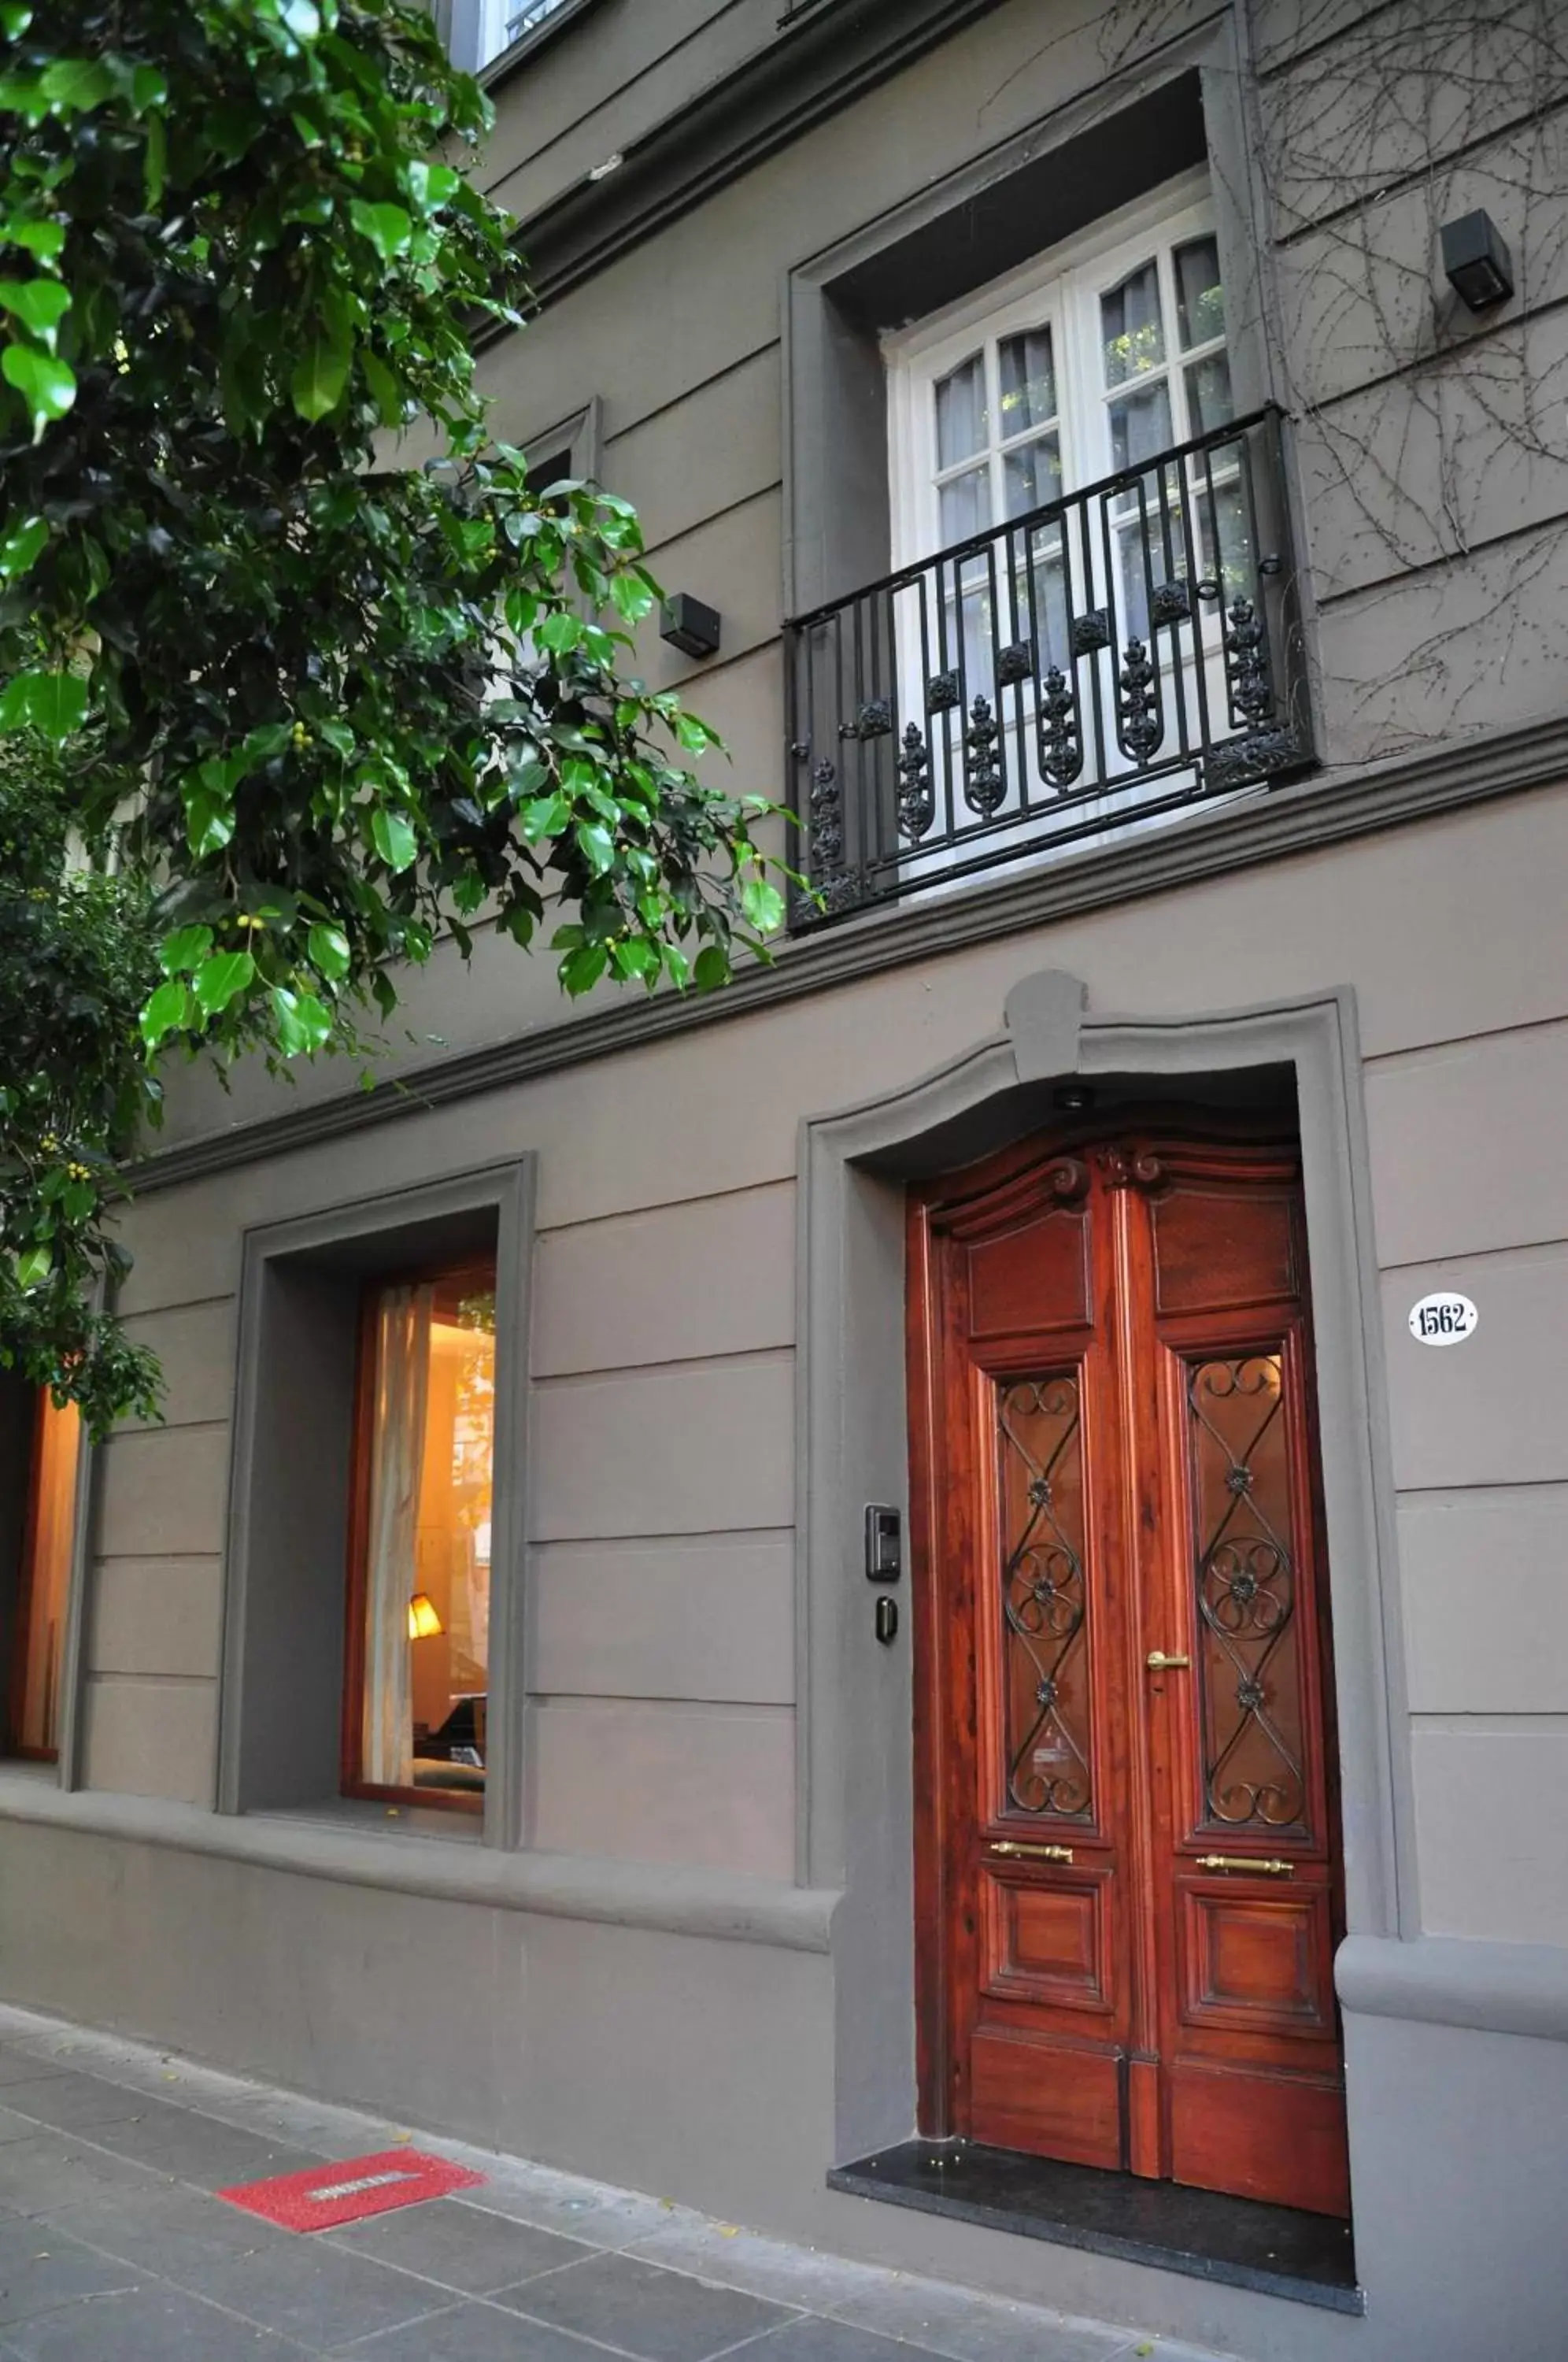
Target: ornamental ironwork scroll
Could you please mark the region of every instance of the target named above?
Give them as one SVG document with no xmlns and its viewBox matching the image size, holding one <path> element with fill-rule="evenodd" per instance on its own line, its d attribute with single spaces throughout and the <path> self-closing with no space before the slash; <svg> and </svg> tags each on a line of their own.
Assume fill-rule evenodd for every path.
<svg viewBox="0 0 1568 2362">
<path fill-rule="evenodd" d="M 1141 459 L 1134 468 L 1002 521 L 817 610 L 789 627 L 789 704 L 799 864 L 814 889 L 791 906 L 797 926 L 1049 851 L 1104 843 L 1196 804 L 1303 771 L 1312 760 L 1303 643 L 1286 489 L 1282 414 L 1271 407 Z"/>
<path fill-rule="evenodd" d="M 998 1385 L 996 1411 L 1001 1522 L 1000 1589 L 1005 1789 L 1008 1807 L 1029 1815 L 1084 1821 L 1092 1814 L 1085 1518 L 1079 1382 L 1075 1374 L 1013 1378 Z M 1069 1198 L 1087 1178 L 1080 1166 L 1063 1165 L 1060 1176 L 1047 1181 L 1054 1196 Z"/>
<path fill-rule="evenodd" d="M 1195 1528 L 1193 1570 L 1200 1651 L 1198 1670 L 1202 1696 L 1203 1820 L 1211 1827 L 1278 1828 L 1304 1827 L 1307 1816 L 1303 1668 L 1297 1640 L 1299 1590 L 1283 1390 L 1283 1360 L 1278 1351 L 1196 1360 L 1187 1364 L 1186 1385 Z"/>
</svg>

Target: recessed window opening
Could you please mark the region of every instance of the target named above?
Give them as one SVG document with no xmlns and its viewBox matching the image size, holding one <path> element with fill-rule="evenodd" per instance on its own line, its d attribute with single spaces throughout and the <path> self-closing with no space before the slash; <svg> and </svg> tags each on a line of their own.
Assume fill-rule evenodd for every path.
<svg viewBox="0 0 1568 2362">
<path fill-rule="evenodd" d="M 1198 176 L 1058 248 L 945 315 L 889 340 L 894 567 L 921 569 L 892 599 L 900 710 L 926 727 L 902 813 L 914 844 L 901 867 L 913 878 L 964 858 L 964 841 L 1104 778 L 1112 792 L 1083 807 L 1086 822 L 1159 804 L 1163 784 L 1137 775 L 1187 752 L 1228 709 L 1221 594 L 1250 582 L 1259 553 L 1243 447 L 1230 441 L 1181 459 L 1179 448 L 1234 418 L 1217 238 L 1206 183 Z M 1139 473 L 1077 507 L 1066 497 L 1132 469 Z"/>
<path fill-rule="evenodd" d="M 6 1754 L 45 1762 L 58 1761 L 61 1717 L 61 1676 L 74 1546 L 77 1475 L 81 1449 L 81 1420 L 74 1404 L 60 1407 L 46 1392 L 38 1398 L 6 1727 Z"/>
<path fill-rule="evenodd" d="M 360 1315 L 344 1704 L 344 1793 L 478 1811 L 486 1783 L 495 1406 L 496 1273 L 493 1259 L 374 1279 L 364 1287 Z"/>
</svg>

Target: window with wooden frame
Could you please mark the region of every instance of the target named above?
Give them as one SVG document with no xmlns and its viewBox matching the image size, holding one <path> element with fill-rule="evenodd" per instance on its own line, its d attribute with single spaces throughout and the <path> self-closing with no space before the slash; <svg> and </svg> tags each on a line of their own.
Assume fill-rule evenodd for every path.
<svg viewBox="0 0 1568 2362">
<path fill-rule="evenodd" d="M 59 1407 L 46 1392 L 36 1401 L 25 1525 L 17 1585 L 5 1732 L 5 1752 L 11 1757 L 47 1762 L 58 1760 L 61 1717 L 61 1676 L 73 1558 L 81 1425 L 74 1404 Z"/>
<path fill-rule="evenodd" d="M 496 1267 L 491 1261 L 391 1275 L 368 1283 L 361 1298 L 351 1496 L 342 1767 L 345 1794 L 478 1812 L 486 1785 L 495 1400 Z"/>
</svg>

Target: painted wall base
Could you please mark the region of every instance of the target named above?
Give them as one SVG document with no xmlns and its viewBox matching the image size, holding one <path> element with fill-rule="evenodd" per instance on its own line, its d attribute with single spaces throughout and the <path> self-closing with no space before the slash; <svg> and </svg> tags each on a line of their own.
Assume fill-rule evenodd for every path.
<svg viewBox="0 0 1568 2362">
<path fill-rule="evenodd" d="M 0 1997 L 185 2050 L 209 2062 L 702 2207 L 765 2232 L 1271 2362 L 1480 2362 L 1492 2356 L 1541 2362 L 1562 2351 L 1568 2275 L 1560 2216 L 1568 2174 L 1568 2042 L 1377 2014 L 1346 2016 L 1358 2258 L 1369 2310 L 1361 2322 L 827 2191 L 823 2177 L 834 2156 L 834 1961 L 817 1952 L 389 1892 L 146 1842 L 9 1819 L 0 1824 Z"/>
</svg>

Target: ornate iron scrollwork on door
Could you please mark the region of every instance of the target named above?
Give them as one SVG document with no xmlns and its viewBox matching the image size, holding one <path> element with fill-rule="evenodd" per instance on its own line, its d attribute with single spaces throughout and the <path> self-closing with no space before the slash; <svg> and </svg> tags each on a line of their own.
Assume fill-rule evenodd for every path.
<svg viewBox="0 0 1568 2362">
<path fill-rule="evenodd" d="M 1090 1740 L 1086 1635 L 1088 1605 L 1085 1567 L 1080 1407 L 1077 1379 L 1066 1374 L 1007 1380 L 998 1389 L 996 1417 L 1001 1458 L 1003 1684 L 1007 1805 L 1021 1812 L 1085 1820 L 1091 1812 Z M 1070 1187 L 1076 1181 L 1066 1159 L 1062 1169 Z"/>
<path fill-rule="evenodd" d="M 1187 1370 L 1187 1395 L 1194 1469 L 1196 1605 L 1204 1638 L 1204 1813 L 1209 1825 L 1278 1828 L 1301 1826 L 1308 1809 L 1303 1743 L 1306 1717 L 1294 1632 L 1297 1604 L 1280 1356 L 1264 1352 L 1193 1361 Z"/>
</svg>

